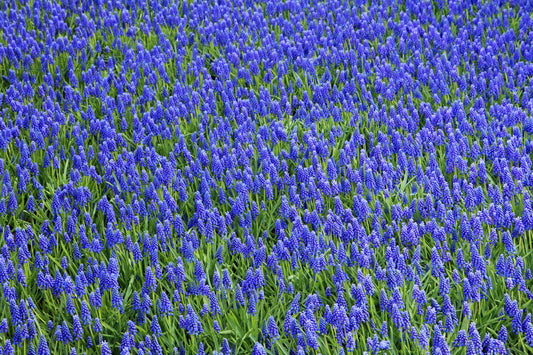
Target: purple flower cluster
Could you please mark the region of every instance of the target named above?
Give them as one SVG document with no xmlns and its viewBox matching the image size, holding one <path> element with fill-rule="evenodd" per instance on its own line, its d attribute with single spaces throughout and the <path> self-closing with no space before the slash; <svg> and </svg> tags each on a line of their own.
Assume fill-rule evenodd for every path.
<svg viewBox="0 0 533 355">
<path fill-rule="evenodd" d="M 34 1 L 29 3 L 13 0 L 0 3 L 0 249 L 1 354 L 207 354 L 422 353 L 449 354 L 460 348 L 468 354 L 533 353 L 532 290 L 533 207 L 530 194 L 533 186 L 533 34 L 532 4 L 526 0 L 504 2 L 438 1 L 282 1 L 266 0 L 196 1 Z"/>
</svg>

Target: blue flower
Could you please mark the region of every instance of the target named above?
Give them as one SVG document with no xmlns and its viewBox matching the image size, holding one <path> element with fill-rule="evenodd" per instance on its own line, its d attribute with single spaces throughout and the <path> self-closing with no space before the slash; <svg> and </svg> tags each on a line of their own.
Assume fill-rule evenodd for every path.
<svg viewBox="0 0 533 355">
<path fill-rule="evenodd" d="M 213 328 L 215 332 L 215 333 L 219 334 L 221 330 L 221 328 L 219 324 L 218 320 L 214 320 Z"/>
<path fill-rule="evenodd" d="M 9 194 L 7 205 L 7 211 L 12 214 L 14 215 L 17 210 L 18 206 L 17 198 L 16 198 L 14 193 L 12 190 Z"/>
<path fill-rule="evenodd" d="M 69 342 L 73 341 L 73 338 L 69 328 L 66 322 L 64 320 L 60 328 L 61 336 L 60 338 L 63 343 L 66 344 Z"/>
<path fill-rule="evenodd" d="M 469 326 L 468 335 L 474 349 L 480 350 L 482 346 L 481 339 L 476 327 L 476 325 L 473 321 Z"/>
<path fill-rule="evenodd" d="M 152 333 L 155 337 L 160 337 L 162 334 L 161 328 L 160 328 L 157 316 L 155 316 L 152 318 L 152 322 L 150 328 L 150 329 Z"/>
<path fill-rule="evenodd" d="M 460 330 L 457 335 L 453 343 L 453 346 L 456 347 L 462 347 L 466 346 L 467 340 L 468 342 L 468 337 L 466 331 L 464 330 Z"/>
<path fill-rule="evenodd" d="M 14 355 L 15 353 L 15 351 L 12 345 L 10 340 L 8 339 L 6 339 L 5 342 L 4 349 L 3 351 L 5 355 Z"/>
<path fill-rule="evenodd" d="M 161 310 L 162 314 L 167 315 L 173 315 L 173 307 L 171 302 L 169 298 L 165 292 L 163 291 L 162 290 L 161 297 Z"/>
<path fill-rule="evenodd" d="M 506 343 L 508 336 L 507 327 L 506 329 L 505 325 L 502 325 L 498 334 L 498 339 L 504 343 Z"/>
<path fill-rule="evenodd" d="M 112 354 L 111 350 L 107 341 L 103 341 L 102 343 L 101 350 L 101 355 L 110 355 Z"/>
<path fill-rule="evenodd" d="M 82 338 L 83 334 L 83 328 L 78 316 L 79 315 L 74 315 L 73 318 L 73 331 L 75 340 L 79 340 Z"/>
<path fill-rule="evenodd" d="M 526 338 L 527 342 L 529 346 L 533 346 L 533 325 L 531 321 L 526 324 L 524 331 L 523 331 Z"/>
<path fill-rule="evenodd" d="M 252 355 L 266 355 L 266 352 L 262 345 L 260 343 L 256 342 L 252 350 Z"/>
<path fill-rule="evenodd" d="M 99 318 L 95 318 L 95 320 L 93 328 L 96 333 L 100 333 L 102 330 L 102 328 Z"/>
</svg>

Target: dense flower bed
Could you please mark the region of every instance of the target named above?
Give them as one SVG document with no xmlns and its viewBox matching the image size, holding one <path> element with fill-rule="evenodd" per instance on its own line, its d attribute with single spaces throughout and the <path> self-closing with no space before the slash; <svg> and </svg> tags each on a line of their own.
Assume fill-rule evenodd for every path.
<svg viewBox="0 0 533 355">
<path fill-rule="evenodd" d="M 0 2 L 0 236 L 0 354 L 363 354 L 480 354 L 533 354 L 533 280 L 532 136 L 533 132 L 533 7 L 531 1 L 386 1 L 379 4 L 358 0 L 174 1 L 7 0 Z"/>
</svg>

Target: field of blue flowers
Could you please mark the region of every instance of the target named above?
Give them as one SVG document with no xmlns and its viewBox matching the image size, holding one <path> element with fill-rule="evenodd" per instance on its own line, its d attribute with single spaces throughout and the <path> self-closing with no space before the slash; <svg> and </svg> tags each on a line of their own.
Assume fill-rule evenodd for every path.
<svg viewBox="0 0 533 355">
<path fill-rule="evenodd" d="M 323 355 L 354 354 L 533 354 L 533 203 L 533 5 L 532 1 L 432 0 L 372 1 L 350 0 L 63 0 L 2 0 L 0 12 L 0 355 L 111 354 Z"/>
</svg>

